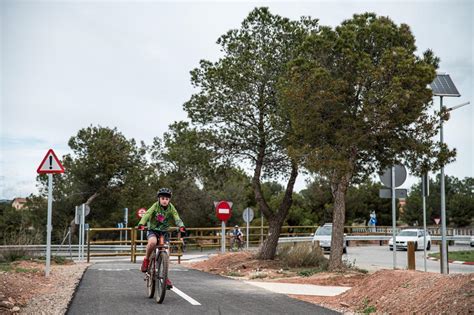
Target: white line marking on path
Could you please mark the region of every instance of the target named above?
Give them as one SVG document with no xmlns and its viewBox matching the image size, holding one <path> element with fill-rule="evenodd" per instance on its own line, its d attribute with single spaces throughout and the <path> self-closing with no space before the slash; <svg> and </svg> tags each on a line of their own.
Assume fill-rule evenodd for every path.
<svg viewBox="0 0 474 315">
<path fill-rule="evenodd" d="M 195 305 L 201 305 L 200 303 L 189 296 L 174 286 L 173 287 L 171 290 L 175 292 L 176 294 L 180 295 L 183 299 L 187 300 L 190 304 Z"/>
</svg>

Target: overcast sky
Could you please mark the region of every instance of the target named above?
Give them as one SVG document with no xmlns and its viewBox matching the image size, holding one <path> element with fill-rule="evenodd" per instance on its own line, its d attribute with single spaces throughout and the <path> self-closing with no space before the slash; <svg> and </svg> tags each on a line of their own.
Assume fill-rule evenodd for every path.
<svg viewBox="0 0 474 315">
<path fill-rule="evenodd" d="M 390 16 L 397 24 L 404 23 L 410 25 L 420 52 L 430 48 L 441 58 L 440 71 L 449 73 L 461 94 L 460 98 L 445 98 L 445 104 L 449 106 L 472 100 L 473 74 L 473 3 L 469 1 L 322 1 L 261 2 L 241 1 L 236 2 L 116 1 L 16 1 L 0 0 L 1 37 L 0 88 L 1 115 L 0 138 L 1 143 L 0 168 L 0 199 L 29 195 L 36 192 L 36 169 L 49 148 L 53 148 L 59 157 L 70 152 L 66 142 L 81 129 L 92 124 L 118 128 L 126 137 L 144 141 L 149 144 L 155 136 L 162 136 L 171 122 L 187 119 L 181 105 L 193 94 L 189 73 L 201 59 L 216 60 L 220 55 L 219 46 L 215 43 L 218 37 L 230 29 L 237 28 L 249 12 L 256 6 L 269 6 L 272 13 L 296 19 L 303 15 L 319 18 L 322 25 L 335 26 L 355 13 L 371 12 Z M 474 147 L 473 106 L 469 105 L 454 111 L 445 127 L 445 142 L 458 150 L 457 161 L 446 167 L 446 174 L 460 177 L 473 176 Z M 296 186 L 297 192 L 305 186 L 304 177 L 300 177 Z M 405 188 L 415 182 L 415 178 L 408 178 Z M 440 107 L 437 98 L 434 106 Z"/>
</svg>

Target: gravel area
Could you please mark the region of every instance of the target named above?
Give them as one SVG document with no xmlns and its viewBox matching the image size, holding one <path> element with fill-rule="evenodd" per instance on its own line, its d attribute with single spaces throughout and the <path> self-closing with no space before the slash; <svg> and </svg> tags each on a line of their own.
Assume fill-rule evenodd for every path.
<svg viewBox="0 0 474 315">
<path fill-rule="evenodd" d="M 12 264 L 12 270 L 0 273 L 0 313 L 3 314 L 65 314 L 76 288 L 89 264 L 83 263 L 73 263 L 65 265 L 52 265 L 49 277 L 45 277 L 45 267 L 44 263 L 32 261 L 20 261 Z"/>
</svg>

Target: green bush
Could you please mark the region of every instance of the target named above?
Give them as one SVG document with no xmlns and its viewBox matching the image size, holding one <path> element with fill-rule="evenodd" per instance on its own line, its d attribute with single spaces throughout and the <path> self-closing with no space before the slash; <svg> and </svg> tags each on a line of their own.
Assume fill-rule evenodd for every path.
<svg viewBox="0 0 474 315">
<path fill-rule="evenodd" d="M 2 250 L 0 254 L 0 262 L 11 262 L 19 260 L 27 259 L 30 255 L 28 250 L 24 248 L 9 248 Z"/>
<path fill-rule="evenodd" d="M 328 264 L 328 259 L 324 257 L 323 253 L 319 246 L 314 245 L 310 243 L 297 243 L 296 245 L 290 244 L 285 244 L 278 247 L 277 252 L 277 257 L 282 263 L 288 267 L 296 268 L 303 267 L 316 267 L 321 270 L 327 270 Z"/>
</svg>

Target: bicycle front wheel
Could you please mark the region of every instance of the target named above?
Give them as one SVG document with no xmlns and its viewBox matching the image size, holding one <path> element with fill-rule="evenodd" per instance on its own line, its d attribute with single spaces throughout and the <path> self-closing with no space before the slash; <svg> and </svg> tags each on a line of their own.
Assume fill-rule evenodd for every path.
<svg viewBox="0 0 474 315">
<path fill-rule="evenodd" d="M 148 298 L 153 298 L 155 293 L 156 281 L 156 276 L 157 272 L 156 267 L 156 257 L 154 253 L 150 256 L 150 260 L 148 270 L 146 276 L 147 290 L 147 294 Z"/>
<path fill-rule="evenodd" d="M 162 303 L 165 297 L 166 291 L 167 289 L 166 284 L 168 277 L 168 273 L 169 259 L 168 255 L 166 251 L 161 251 L 159 254 L 157 261 L 157 283 L 156 287 L 157 291 L 156 299 L 157 303 Z"/>
</svg>

